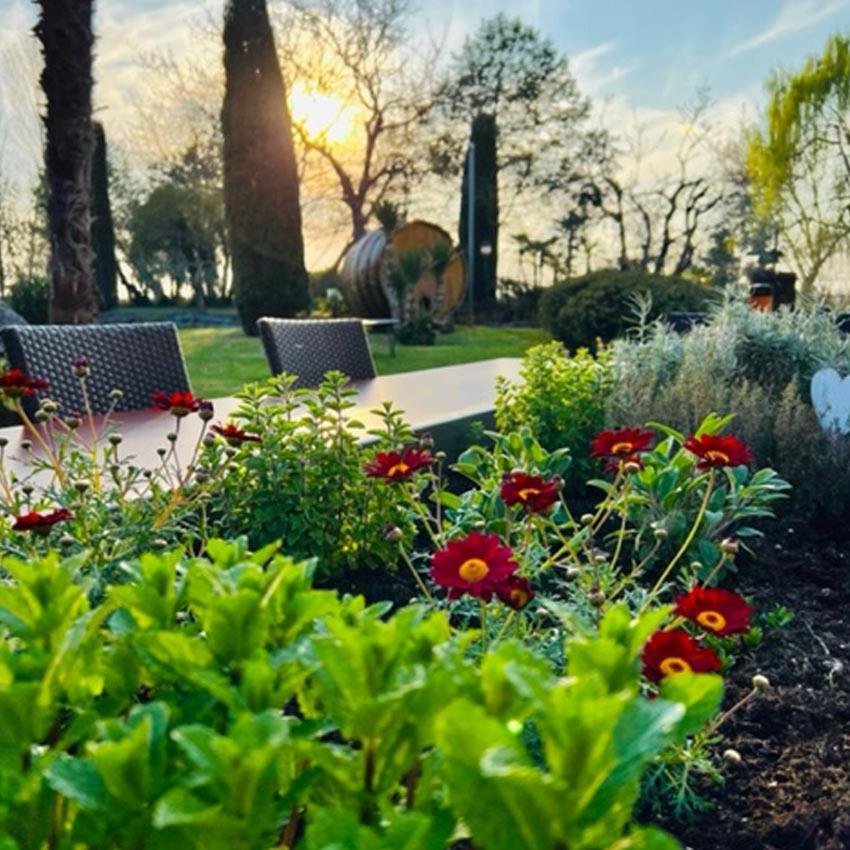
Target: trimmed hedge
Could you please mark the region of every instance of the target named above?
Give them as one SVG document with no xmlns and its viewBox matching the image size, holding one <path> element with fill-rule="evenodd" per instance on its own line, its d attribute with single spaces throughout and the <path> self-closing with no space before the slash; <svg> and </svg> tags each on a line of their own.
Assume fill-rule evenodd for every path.
<svg viewBox="0 0 850 850">
<path fill-rule="evenodd" d="M 571 281 L 555 285 L 543 293 L 540 304 L 540 323 L 557 339 L 572 350 L 582 347 L 593 348 L 597 339 L 608 341 L 623 336 L 631 325 L 630 316 L 633 296 L 648 293 L 652 300 L 652 318 L 676 311 L 699 311 L 706 307 L 712 296 L 711 290 L 702 284 L 682 277 L 657 275 L 636 271 L 603 270 L 589 274 Z"/>
</svg>

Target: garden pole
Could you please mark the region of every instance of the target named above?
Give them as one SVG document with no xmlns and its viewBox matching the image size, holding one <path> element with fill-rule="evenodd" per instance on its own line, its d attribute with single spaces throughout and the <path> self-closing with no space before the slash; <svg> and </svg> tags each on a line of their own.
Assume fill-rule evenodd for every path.
<svg viewBox="0 0 850 850">
<path fill-rule="evenodd" d="M 476 250 L 475 240 L 475 204 L 476 200 L 475 183 L 475 143 L 471 139 L 468 147 L 467 188 L 468 197 L 467 232 L 468 273 L 467 278 L 470 325 L 474 325 L 475 254 Z"/>
</svg>

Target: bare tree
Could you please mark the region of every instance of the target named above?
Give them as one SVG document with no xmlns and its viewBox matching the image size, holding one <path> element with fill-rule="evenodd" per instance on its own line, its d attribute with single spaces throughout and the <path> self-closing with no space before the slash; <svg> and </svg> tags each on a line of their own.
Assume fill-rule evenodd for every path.
<svg viewBox="0 0 850 850">
<path fill-rule="evenodd" d="M 296 118 L 294 126 L 307 157 L 307 170 L 316 159 L 333 177 L 338 200 L 345 206 L 350 227 L 348 245 L 363 236 L 379 205 L 383 200 L 404 198 L 414 177 L 425 167 L 417 132 L 432 103 L 429 78 L 435 65 L 436 46 L 428 48 L 428 58 L 416 55 L 408 27 L 412 10 L 411 0 L 290 0 L 278 22 L 278 32 L 291 39 L 282 51 L 290 79 L 310 87 L 311 94 L 331 94 L 339 115 L 328 115 L 328 128 L 310 126 Z M 329 128 L 343 117 L 352 124 L 351 139 L 337 140 Z"/>
</svg>

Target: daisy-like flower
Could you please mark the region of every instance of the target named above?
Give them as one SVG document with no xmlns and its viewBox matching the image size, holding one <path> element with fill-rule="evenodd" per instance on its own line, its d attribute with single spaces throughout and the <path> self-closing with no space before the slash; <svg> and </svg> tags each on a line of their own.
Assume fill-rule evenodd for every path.
<svg viewBox="0 0 850 850">
<path fill-rule="evenodd" d="M 739 633 L 746 633 L 749 629 L 753 609 L 738 593 L 718 588 L 705 588 L 697 586 L 691 589 L 687 594 L 677 597 L 675 613 L 697 624 L 709 632 L 719 636 L 724 636 Z"/>
<path fill-rule="evenodd" d="M 653 432 L 636 428 L 623 428 L 616 430 L 607 430 L 599 432 L 591 443 L 591 453 L 593 458 L 613 458 L 623 461 L 629 460 L 639 453 L 648 450 L 653 438 Z"/>
<path fill-rule="evenodd" d="M 657 683 L 667 676 L 685 672 L 703 673 L 718 671 L 722 664 L 713 649 L 704 647 L 695 639 L 682 629 L 655 632 L 645 644 L 642 655 L 643 675 L 652 682 Z"/>
<path fill-rule="evenodd" d="M 546 511 L 558 500 L 561 484 L 559 480 L 548 480 L 536 475 L 529 475 L 523 472 L 512 472 L 504 476 L 500 493 L 502 500 L 509 506 L 521 505 L 529 513 L 538 513 Z"/>
<path fill-rule="evenodd" d="M 49 386 L 48 382 L 43 379 L 29 376 L 19 369 L 15 368 L 6 371 L 0 375 L 0 395 L 10 399 L 16 399 L 33 396 L 38 390 L 47 390 Z"/>
<path fill-rule="evenodd" d="M 518 568 L 510 548 L 503 545 L 499 536 L 474 532 L 464 538 L 451 541 L 442 549 L 433 554 L 431 562 L 431 576 L 436 584 L 447 589 L 449 598 L 456 599 L 466 593 L 489 601 L 505 584 Z"/>
<path fill-rule="evenodd" d="M 63 508 L 43 512 L 33 511 L 17 516 L 12 527 L 13 531 L 25 532 L 29 531 L 35 534 L 45 535 L 58 523 L 70 519 L 73 514 L 68 510 Z"/>
<path fill-rule="evenodd" d="M 382 479 L 389 483 L 407 480 L 413 476 L 416 472 L 433 464 L 434 459 L 430 452 L 412 447 L 407 447 L 401 452 L 395 451 L 378 453 L 374 460 L 367 462 L 364 466 L 367 476 Z"/>
<path fill-rule="evenodd" d="M 228 444 L 235 447 L 248 442 L 260 443 L 261 439 L 258 435 L 250 433 L 239 428 L 234 423 L 228 423 L 224 425 L 216 424 L 210 427 L 212 431 L 223 438 Z"/>
<path fill-rule="evenodd" d="M 749 464 L 752 458 L 750 450 L 746 444 L 736 437 L 730 435 L 721 436 L 707 435 L 691 436 L 684 442 L 684 447 L 699 459 L 697 467 L 700 471 L 724 467 L 735 467 Z"/>
<path fill-rule="evenodd" d="M 159 391 L 151 394 L 153 408 L 169 412 L 176 417 L 182 418 L 192 413 L 199 411 L 204 403 L 204 399 L 195 397 L 190 391 L 181 391 L 167 392 Z"/>
<path fill-rule="evenodd" d="M 506 605 L 514 610 L 518 611 L 524 609 L 533 600 L 535 593 L 528 579 L 514 574 L 509 576 L 502 585 L 498 588 L 497 593 L 498 598 Z"/>
</svg>

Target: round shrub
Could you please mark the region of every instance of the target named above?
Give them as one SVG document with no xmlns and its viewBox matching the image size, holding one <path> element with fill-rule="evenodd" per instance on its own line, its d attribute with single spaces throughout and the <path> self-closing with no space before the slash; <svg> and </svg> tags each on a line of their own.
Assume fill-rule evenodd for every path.
<svg viewBox="0 0 850 850">
<path fill-rule="evenodd" d="M 48 323 L 50 288 L 48 280 L 42 277 L 25 277 L 18 280 L 11 289 L 8 301 L 10 307 L 31 324 L 39 325 Z"/>
<path fill-rule="evenodd" d="M 652 304 L 650 318 L 654 319 L 667 313 L 681 311 L 687 312 L 704 310 L 711 297 L 711 290 L 699 283 L 682 277 L 657 275 L 636 271 L 605 270 L 592 273 L 568 282 L 555 285 L 543 294 L 540 305 L 541 324 L 556 338 L 569 348 L 593 347 L 597 338 L 608 341 L 624 335 L 630 326 L 634 296 L 649 294 Z"/>
</svg>

